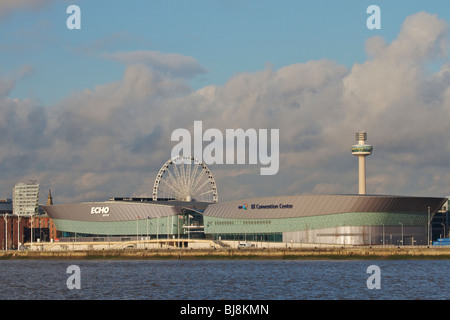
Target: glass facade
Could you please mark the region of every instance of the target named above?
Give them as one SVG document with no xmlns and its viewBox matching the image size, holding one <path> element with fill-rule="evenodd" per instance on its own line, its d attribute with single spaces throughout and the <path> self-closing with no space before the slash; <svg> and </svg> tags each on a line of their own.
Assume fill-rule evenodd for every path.
<svg viewBox="0 0 450 320">
<path fill-rule="evenodd" d="M 284 242 L 290 241 L 302 243 L 385 244 L 400 244 L 405 243 L 426 244 L 426 232 L 427 216 L 422 213 L 355 212 L 305 217 L 265 219 L 237 219 L 221 218 L 206 216 L 199 212 L 187 210 L 182 214 L 150 219 L 137 219 L 133 221 L 97 222 L 58 220 L 54 221 L 58 229 L 65 230 L 61 236 L 71 238 L 116 238 L 120 240 L 137 239 L 141 240 L 164 239 L 204 239 L 220 241 Z"/>
<path fill-rule="evenodd" d="M 352 153 L 366 153 L 370 154 L 373 150 L 373 147 L 369 145 L 353 145 L 351 149 Z"/>
<path fill-rule="evenodd" d="M 141 239 L 168 239 L 172 238 L 185 239 L 205 239 L 203 221 L 203 215 L 199 212 L 194 211 L 187 209 L 183 209 L 181 214 L 155 218 L 139 218 L 135 220 L 118 221 L 110 222 L 94 222 L 75 220 L 52 219 L 57 229 L 62 231 L 60 237 L 74 237 L 78 238 L 83 237 L 129 237 Z"/>
</svg>

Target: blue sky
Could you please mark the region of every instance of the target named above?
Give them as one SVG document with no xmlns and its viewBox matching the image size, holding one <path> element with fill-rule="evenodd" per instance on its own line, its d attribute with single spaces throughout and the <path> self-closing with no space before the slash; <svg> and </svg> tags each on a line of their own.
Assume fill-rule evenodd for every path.
<svg viewBox="0 0 450 320">
<path fill-rule="evenodd" d="M 450 8 L 447 1 L 372 1 L 232 0 L 228 1 L 198 0 L 149 1 L 1 0 L 0 5 L 0 179 L 0 198 L 9 197 L 14 183 L 29 179 L 38 180 L 44 190 L 52 188 L 55 202 L 103 200 L 111 196 L 141 196 L 150 194 L 159 167 L 171 156 L 171 132 L 177 128 L 192 128 L 194 121 L 202 120 L 205 128 L 263 128 L 280 130 L 280 171 L 274 176 L 259 176 L 259 167 L 216 165 L 212 167 L 222 200 L 261 196 L 309 193 L 352 193 L 357 191 L 356 160 L 349 151 L 356 131 L 365 130 L 374 150 L 367 163 L 367 188 L 369 193 L 444 196 L 450 194 L 450 128 L 445 125 L 450 115 L 450 65 L 448 59 Z M 68 30 L 66 8 L 73 3 L 81 8 L 81 30 Z M 381 30 L 368 30 L 366 9 L 373 3 L 381 8 Z"/>
<path fill-rule="evenodd" d="M 445 1 L 287 1 L 249 1 L 176 1 L 56 1 L 48 3 L 43 8 L 13 11 L 1 22 L 0 43 L 1 74 L 8 74 L 26 64 L 33 66 L 33 73 L 16 86 L 11 95 L 18 98 L 35 98 L 45 105 L 51 104 L 77 90 L 120 79 L 124 69 L 122 64 L 102 58 L 102 54 L 120 51 L 153 50 L 165 53 L 177 53 L 195 58 L 208 72 L 191 79 L 192 86 L 197 89 L 210 84 L 223 84 L 235 73 L 261 70 L 270 65 L 277 69 L 290 64 L 328 58 L 349 67 L 366 59 L 364 44 L 367 38 L 380 34 L 389 42 L 396 36 L 406 16 L 421 11 L 438 14 L 440 18 L 448 19 L 450 12 Z M 66 26 L 66 8 L 71 4 L 77 4 L 81 9 L 82 30 L 68 30 Z M 367 6 L 377 4 L 381 7 L 382 30 L 370 30 L 366 28 Z"/>
</svg>

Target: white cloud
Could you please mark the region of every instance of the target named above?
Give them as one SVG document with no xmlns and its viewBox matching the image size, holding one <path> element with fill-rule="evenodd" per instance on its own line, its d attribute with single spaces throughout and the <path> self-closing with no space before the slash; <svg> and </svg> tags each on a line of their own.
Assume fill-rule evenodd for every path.
<svg viewBox="0 0 450 320">
<path fill-rule="evenodd" d="M 123 62 L 126 68 L 122 79 L 71 95 L 55 105 L 40 109 L 30 100 L 19 101 L 8 98 L 12 82 L 0 93 L 0 106 L 5 116 L 0 119 L 0 132 L 5 134 L 5 142 L 0 143 L 0 171 L 2 180 L 12 184 L 36 173 L 44 189 L 47 185 L 53 189 L 56 203 L 88 200 L 100 200 L 111 196 L 150 195 L 153 180 L 162 164 L 167 160 L 174 144 L 170 141 L 171 132 L 178 127 L 192 130 L 194 120 L 203 120 L 203 129 L 250 128 L 280 129 L 280 171 L 275 177 L 259 176 L 259 166 L 210 165 L 215 174 L 221 200 L 278 194 L 315 193 L 344 193 L 357 192 L 357 161 L 350 152 L 356 130 L 368 131 L 368 143 L 374 144 L 374 153 L 367 159 L 368 193 L 440 195 L 449 194 L 449 166 L 450 150 L 448 121 L 450 114 L 450 68 L 447 63 L 434 73 L 426 68 L 426 64 L 447 54 L 447 24 L 433 15 L 419 13 L 407 18 L 396 40 L 389 43 L 378 37 L 367 40 L 368 60 L 349 69 L 326 60 L 312 61 L 285 66 L 277 71 L 270 68 L 254 73 L 243 72 L 234 76 L 224 86 L 210 86 L 194 91 L 187 83 L 188 79 L 205 71 L 195 59 L 181 55 L 147 51 L 105 54 L 107 58 Z M 8 84 L 8 78 L 4 76 L 0 80 Z M 9 192 L 10 187 L 0 191 Z"/>
<path fill-rule="evenodd" d="M 1 1 L 0 2 L 0 20 L 15 10 L 24 9 L 28 8 L 29 9 L 36 10 L 41 8 L 48 4 L 51 0 L 3 0 Z"/>
<path fill-rule="evenodd" d="M 139 51 L 125 52 L 107 53 L 103 54 L 103 57 L 121 62 L 128 66 L 133 65 L 145 65 L 155 70 L 171 76 L 186 78 L 192 78 L 193 76 L 207 72 L 194 58 L 175 53 L 168 54 L 157 51 L 149 51 L 141 50 Z"/>
<path fill-rule="evenodd" d="M 7 97 L 8 97 L 10 92 L 13 90 L 16 85 L 16 83 L 28 75 L 34 72 L 32 66 L 28 65 L 22 65 L 18 70 L 14 70 L 14 71 L 7 75 L 5 75 L 1 78 L 0 79 L 0 98 Z"/>
</svg>

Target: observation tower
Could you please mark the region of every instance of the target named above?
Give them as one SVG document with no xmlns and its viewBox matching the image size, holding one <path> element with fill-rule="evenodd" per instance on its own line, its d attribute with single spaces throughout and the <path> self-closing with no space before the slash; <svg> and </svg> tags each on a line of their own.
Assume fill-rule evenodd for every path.
<svg viewBox="0 0 450 320">
<path fill-rule="evenodd" d="M 367 139 L 367 133 L 363 131 L 356 133 L 356 139 L 359 143 L 357 145 L 353 145 L 351 149 L 353 155 L 358 156 L 359 164 L 359 194 L 366 194 L 366 188 L 365 157 L 372 154 L 373 147 L 371 145 L 367 145 L 365 142 Z"/>
</svg>

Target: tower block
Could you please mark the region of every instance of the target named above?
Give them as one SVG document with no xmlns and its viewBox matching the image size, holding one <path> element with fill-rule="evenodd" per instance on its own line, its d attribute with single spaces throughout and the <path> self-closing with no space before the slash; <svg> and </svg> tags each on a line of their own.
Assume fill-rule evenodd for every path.
<svg viewBox="0 0 450 320">
<path fill-rule="evenodd" d="M 356 139 L 358 142 L 358 144 L 352 146 L 351 150 L 353 155 L 357 156 L 359 161 L 359 194 L 366 194 L 366 178 L 365 161 L 365 157 L 372 154 L 373 147 L 365 143 L 367 139 L 367 133 L 363 131 L 356 133 Z"/>
</svg>

